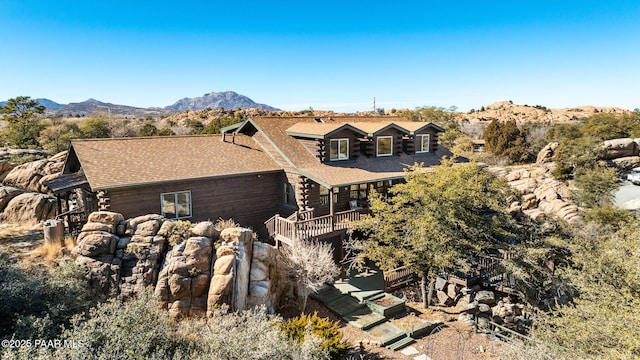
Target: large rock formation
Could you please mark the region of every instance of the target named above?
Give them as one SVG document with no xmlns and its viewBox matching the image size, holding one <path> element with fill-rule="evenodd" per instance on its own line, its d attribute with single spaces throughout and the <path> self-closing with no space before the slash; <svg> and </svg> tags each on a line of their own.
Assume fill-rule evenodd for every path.
<svg viewBox="0 0 640 360">
<path fill-rule="evenodd" d="M 540 219 L 547 215 L 551 215 L 559 217 L 571 223 L 580 223 L 582 219 L 577 206 L 571 204 L 572 193 L 568 187 L 562 182 L 549 177 L 545 174 L 545 170 L 540 168 L 520 169 L 516 169 L 509 172 L 505 168 L 495 167 L 490 167 L 489 171 L 508 180 L 509 185 L 518 190 L 522 195 L 521 199 L 512 203 L 509 211 L 516 212 L 522 211 L 533 219 Z"/>
<path fill-rule="evenodd" d="M 638 147 L 634 139 L 628 138 L 621 138 L 617 139 L 607 140 L 602 143 L 602 146 L 605 151 L 604 158 L 605 160 L 609 160 L 623 157 L 638 156 Z"/>
<path fill-rule="evenodd" d="M 252 230 L 241 228 L 228 228 L 218 234 L 211 222 L 199 223 L 191 226 L 187 240 L 180 236 L 176 237 L 173 232 L 178 223 L 169 221 L 156 214 L 142 216 L 126 220 L 119 213 L 100 211 L 91 214 L 78 237 L 78 244 L 74 251 L 77 263 L 88 267 L 90 282 L 106 297 L 118 295 L 129 297 L 141 292 L 149 286 L 154 286 L 155 294 L 160 297 L 163 306 L 173 318 L 188 316 L 204 316 L 208 313 L 212 314 L 220 305 L 229 305 L 232 310 L 242 310 L 252 306 L 265 304 L 269 311 L 274 311 L 280 289 L 277 268 L 278 250 L 271 245 L 255 242 Z M 214 254 L 214 240 L 220 239 L 218 247 Z"/>
<path fill-rule="evenodd" d="M 276 248 L 268 244 L 261 242 L 253 242 L 253 256 L 251 264 L 248 304 L 249 308 L 264 304 L 269 312 L 274 312 L 277 304 L 277 295 L 282 291 L 277 287 L 284 282 L 278 276 L 283 273 L 278 270 L 279 258 L 279 253 Z"/>
<path fill-rule="evenodd" d="M 4 222 L 38 222 L 55 217 L 57 210 L 55 198 L 49 195 L 49 189 L 42 183 L 56 176 L 62 169 L 64 160 L 67 152 L 60 153 L 48 159 L 38 160 L 15 166 L 7 161 L 16 157 L 41 157 L 47 154 L 36 150 L 19 150 L 0 148 L 0 181 L 4 184 L 0 188 L 0 220 Z"/>
<path fill-rule="evenodd" d="M 172 317 L 191 316 L 205 316 L 207 309 L 207 293 L 209 289 L 211 264 L 214 260 L 212 256 L 213 250 L 213 242 L 211 238 L 205 237 L 192 237 L 187 240 L 175 246 L 167 255 L 156 285 L 155 294 L 159 296 Z"/>
<path fill-rule="evenodd" d="M 528 105 L 513 104 L 511 101 L 501 101 L 483 107 L 479 110 L 475 110 L 472 112 L 459 114 L 457 119 L 463 119 L 472 122 L 487 122 L 495 119 L 502 122 L 512 120 L 516 120 L 519 124 L 526 123 L 564 123 L 584 119 L 596 113 L 606 113 L 622 115 L 632 112 L 626 109 L 607 107 L 581 106 L 572 108 L 566 108 L 552 109 L 539 105 L 532 106 Z"/>
<path fill-rule="evenodd" d="M 17 196 L 24 193 L 25 191 L 24 190 L 13 187 L 5 186 L 0 186 L 0 213 L 2 213 L 11 200 Z"/>
<path fill-rule="evenodd" d="M 37 160 L 14 167 L 5 177 L 3 181 L 4 185 L 12 186 L 24 189 L 28 191 L 40 193 L 48 193 L 49 189 L 43 185 L 44 182 L 51 179 L 62 170 L 66 156 L 66 151 L 58 154 L 48 159 Z"/>
<path fill-rule="evenodd" d="M 38 222 L 55 217 L 57 210 L 57 203 L 54 197 L 44 194 L 28 192 L 22 192 L 13 188 L 2 187 L 0 191 L 0 205 L 5 203 L 3 211 L 0 215 L 0 221 L 9 223 L 30 222 Z"/>
<path fill-rule="evenodd" d="M 249 293 L 249 286 L 251 270 L 253 247 L 253 233 L 251 230 L 242 228 L 226 228 L 220 234 L 222 244 L 218 249 L 216 263 L 215 261 L 213 276 L 209 290 L 208 309 L 208 314 L 213 314 L 216 308 L 223 303 L 229 304 L 233 310 L 241 310 L 247 308 L 247 300 Z"/>
</svg>

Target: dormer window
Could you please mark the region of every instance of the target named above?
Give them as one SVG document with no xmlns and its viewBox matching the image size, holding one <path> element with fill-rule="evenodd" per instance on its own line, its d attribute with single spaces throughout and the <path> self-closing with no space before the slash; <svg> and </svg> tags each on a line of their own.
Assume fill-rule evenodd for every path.
<svg viewBox="0 0 640 360">
<path fill-rule="evenodd" d="M 425 153 L 429 152 L 430 142 L 430 135 L 428 134 L 418 134 L 420 135 L 416 135 L 415 139 L 416 153 Z"/>
<path fill-rule="evenodd" d="M 393 137 L 391 136 L 378 136 L 377 139 L 377 146 L 376 155 L 379 157 L 387 156 L 391 156 L 392 155 L 393 143 Z"/>
<path fill-rule="evenodd" d="M 345 139 L 334 139 L 330 140 L 330 161 L 347 160 L 349 159 L 349 139 L 343 138 Z"/>
</svg>

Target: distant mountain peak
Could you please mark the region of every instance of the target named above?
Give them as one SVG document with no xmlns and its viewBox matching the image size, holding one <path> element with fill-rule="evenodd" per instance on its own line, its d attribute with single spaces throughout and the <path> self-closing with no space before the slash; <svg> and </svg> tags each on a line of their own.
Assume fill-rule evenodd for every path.
<svg viewBox="0 0 640 360">
<path fill-rule="evenodd" d="M 277 109 L 268 105 L 257 103 L 245 96 L 232 91 L 225 91 L 223 92 L 213 92 L 207 93 L 200 97 L 188 98 L 189 97 L 181 99 L 172 105 L 165 107 L 165 109 L 177 111 L 196 110 L 200 110 L 208 108 L 215 109 L 219 108 L 232 109 L 243 109 L 256 108 L 271 111 L 277 111 Z"/>
</svg>

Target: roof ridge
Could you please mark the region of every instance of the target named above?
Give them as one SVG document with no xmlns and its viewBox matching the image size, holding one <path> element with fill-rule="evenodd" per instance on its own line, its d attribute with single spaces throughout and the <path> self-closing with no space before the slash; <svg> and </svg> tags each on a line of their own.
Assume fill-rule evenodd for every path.
<svg viewBox="0 0 640 360">
<path fill-rule="evenodd" d="M 170 139 L 181 138 L 201 138 L 210 137 L 215 138 L 222 137 L 222 134 L 193 134 L 191 135 L 182 135 L 160 136 L 146 136 L 124 137 L 102 138 L 76 139 L 72 139 L 72 142 L 92 142 L 107 141 L 111 141 L 118 140 L 116 141 L 135 140 L 144 140 L 165 139 L 172 138 Z M 236 135 L 247 136 L 244 134 L 238 134 Z"/>
</svg>

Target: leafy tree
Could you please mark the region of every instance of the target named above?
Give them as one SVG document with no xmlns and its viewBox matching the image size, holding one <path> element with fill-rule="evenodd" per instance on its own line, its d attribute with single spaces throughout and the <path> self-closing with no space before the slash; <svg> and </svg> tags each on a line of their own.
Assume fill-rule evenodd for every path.
<svg viewBox="0 0 640 360">
<path fill-rule="evenodd" d="M 139 136 L 146 137 L 153 136 L 157 133 L 158 129 L 155 125 L 148 123 L 142 126 L 139 131 Z"/>
<path fill-rule="evenodd" d="M 168 136 L 175 135 L 175 133 L 170 129 L 172 128 L 161 128 L 163 129 L 158 129 L 154 135 L 155 136 Z"/>
<path fill-rule="evenodd" d="M 568 140 L 564 142 L 555 150 L 554 157 L 554 161 L 556 165 L 555 169 L 552 171 L 552 175 L 557 179 L 565 180 L 573 177 L 575 169 L 595 169 L 598 165 L 598 159 L 602 158 L 604 150 L 600 145 L 600 140 L 590 137 L 581 137 L 574 140 Z"/>
<path fill-rule="evenodd" d="M 554 345 L 566 358 L 597 359 L 631 359 L 640 357 L 640 314 L 637 310 L 640 305 L 640 290 L 637 285 L 640 281 L 640 224 L 636 218 L 614 231 L 597 224 L 588 224 L 582 227 L 569 243 L 572 249 L 572 266 L 560 270 L 559 276 L 569 280 L 578 291 L 578 296 L 569 304 L 561 306 L 546 316 L 539 317 L 533 334 L 540 342 Z"/>
<path fill-rule="evenodd" d="M 110 124 L 108 120 L 103 118 L 90 118 L 83 121 L 79 126 L 84 138 L 108 138 L 112 136 Z"/>
<path fill-rule="evenodd" d="M 609 168 L 597 166 L 593 168 L 586 167 L 577 169 L 575 172 L 574 178 L 577 189 L 574 193 L 574 198 L 578 204 L 589 208 L 611 206 L 615 198 L 613 192 L 619 187 L 617 171 L 613 168 Z"/>
<path fill-rule="evenodd" d="M 83 134 L 75 123 L 68 122 L 61 125 L 48 127 L 41 131 L 39 141 L 45 151 L 52 153 L 57 153 L 63 151 L 68 150 L 72 139 L 81 138 Z"/>
<path fill-rule="evenodd" d="M 37 115 L 43 114 L 45 110 L 45 106 L 39 105 L 37 101 L 27 96 L 19 96 L 8 100 L 5 106 L 0 107 L 0 115 L 5 115 L 1 118 L 6 121 L 8 125 L 4 133 L 5 138 L 11 145 L 21 148 L 37 148 L 40 146 L 38 139 L 40 132 L 44 127 L 37 118 Z"/>
<path fill-rule="evenodd" d="M 373 260 L 385 271 L 407 264 L 422 277 L 421 287 L 424 306 L 430 304 L 436 275 L 442 270 L 451 271 L 463 261 L 486 246 L 499 243 L 509 234 L 507 228 L 513 221 L 507 212 L 510 189 L 506 182 L 479 168 L 475 163 L 458 164 L 446 159 L 441 164 L 425 170 L 416 164 L 405 176 L 406 183 L 396 185 L 390 189 L 391 197 L 386 201 L 379 195 L 371 196 L 371 208 L 372 215 L 359 223 L 359 227 L 368 236 L 356 246 L 360 249 L 354 264 L 362 264 L 365 258 Z M 426 291 L 426 282 L 430 278 L 429 295 Z"/>
<path fill-rule="evenodd" d="M 583 135 L 580 131 L 580 125 L 571 123 L 567 124 L 562 123 L 558 123 L 551 126 L 546 135 L 547 141 L 552 142 L 558 142 L 562 143 L 568 140 L 573 140 L 581 137 Z"/>
<path fill-rule="evenodd" d="M 586 137 L 592 137 L 602 141 L 602 140 L 606 140 L 619 138 L 634 137 L 640 136 L 640 128 L 639 117 L 634 114 L 626 116 L 621 116 L 613 114 L 607 114 L 600 113 L 590 116 L 580 128 L 581 134 Z"/>
<path fill-rule="evenodd" d="M 523 162 L 529 159 L 530 155 L 528 149 L 528 145 L 525 136 L 517 126 L 515 120 L 506 121 L 504 123 L 494 120 L 487 126 L 484 133 L 485 149 L 495 155 L 508 157 L 511 161 L 518 162 Z"/>
<path fill-rule="evenodd" d="M 190 131 L 191 134 L 200 134 L 204 131 L 204 126 L 202 122 L 197 120 L 189 119 L 187 119 L 185 123 L 191 130 Z"/>
<path fill-rule="evenodd" d="M 339 270 L 333 259 L 333 253 L 331 244 L 319 242 L 306 241 L 304 242 L 299 242 L 294 246 L 285 247 L 282 252 L 285 268 L 294 279 L 297 286 L 298 293 L 303 299 L 302 312 L 305 312 L 308 297 L 311 293 L 319 290 L 325 283 L 333 281 L 335 277 L 339 274 Z"/>
<path fill-rule="evenodd" d="M 210 123 L 205 126 L 201 133 L 204 134 L 217 134 L 221 133 L 221 129 L 225 127 L 238 123 L 243 120 L 238 118 L 232 117 L 225 117 L 215 120 L 211 121 Z"/>
</svg>

